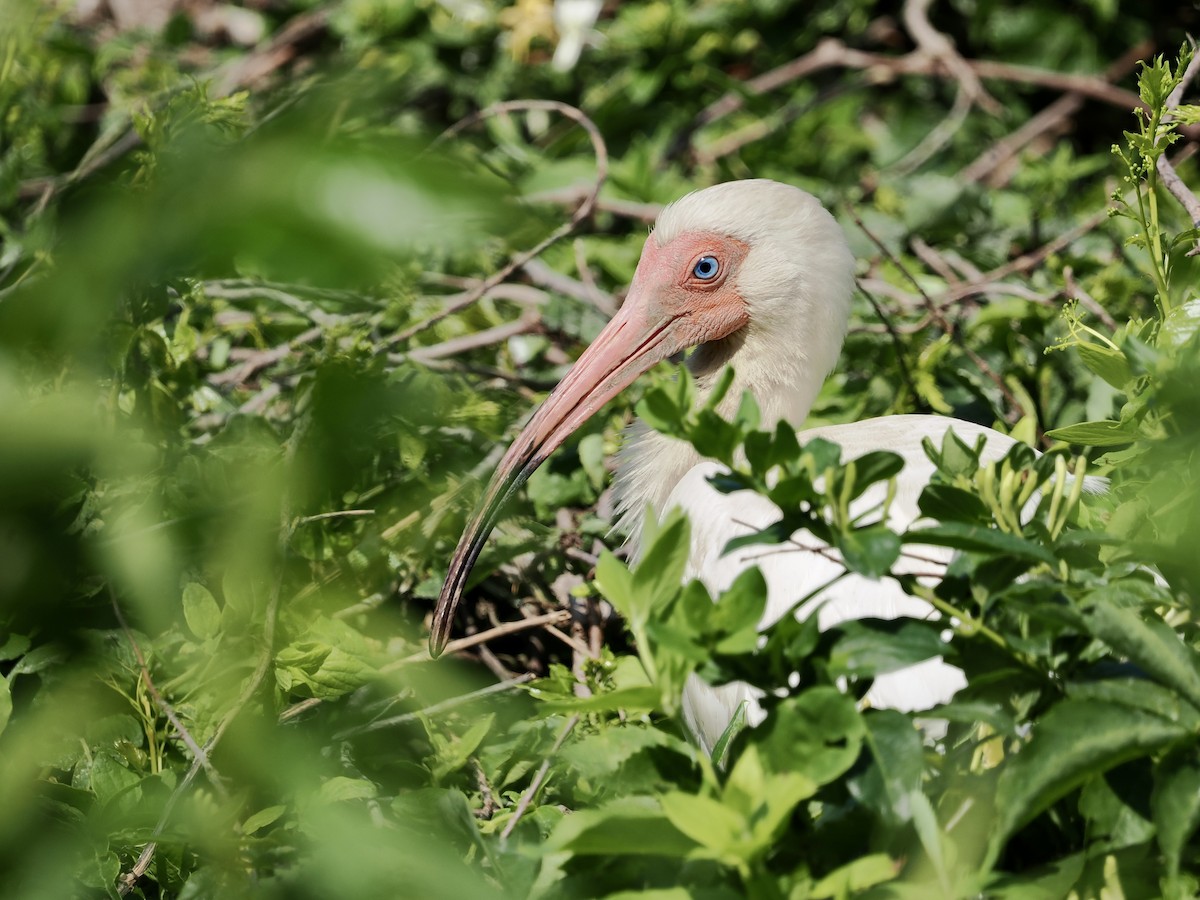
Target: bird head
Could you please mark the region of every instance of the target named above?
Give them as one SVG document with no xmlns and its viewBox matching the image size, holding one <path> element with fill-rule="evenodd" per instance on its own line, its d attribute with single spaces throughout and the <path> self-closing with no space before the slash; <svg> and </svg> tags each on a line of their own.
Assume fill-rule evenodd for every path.
<svg viewBox="0 0 1200 900">
<path fill-rule="evenodd" d="M 689 349 L 742 335 L 742 352 L 762 366 L 768 357 L 778 365 L 810 373 L 819 384 L 837 360 L 847 324 L 854 262 L 839 225 L 815 198 L 800 189 L 772 181 L 757 179 L 722 184 L 689 194 L 664 209 L 645 245 L 623 306 L 536 412 L 501 460 L 479 507 L 457 546 L 433 617 L 430 646 L 434 656 L 442 651 L 469 573 L 507 498 L 524 482 L 559 445 L 603 405 L 657 363 Z"/>
</svg>

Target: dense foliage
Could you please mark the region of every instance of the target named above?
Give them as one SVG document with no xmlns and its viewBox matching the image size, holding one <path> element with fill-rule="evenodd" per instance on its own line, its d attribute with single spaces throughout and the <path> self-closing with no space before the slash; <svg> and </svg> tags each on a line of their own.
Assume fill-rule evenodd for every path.
<svg viewBox="0 0 1200 900">
<path fill-rule="evenodd" d="M 1117 3 L 883 2 L 609 1 L 573 68 L 551 63 L 558 36 L 547 0 L 345 0 L 339 3 L 50 4 L 0 0 L 0 893 L 5 896 L 286 897 L 1188 897 L 1200 892 L 1200 554 L 1200 346 L 1195 227 L 1165 181 L 1190 180 L 1199 108 L 1186 105 L 1192 7 L 1150 13 Z M 939 472 L 920 499 L 925 522 L 899 536 L 847 504 L 898 470 L 888 452 L 839 465 L 836 446 L 760 426 L 751 401 L 729 423 L 696 403 L 687 371 L 663 367 L 605 410 L 531 480 L 481 557 L 450 656 L 429 661 L 424 624 L 466 514 L 517 424 L 616 308 L 658 206 L 699 185 L 751 175 L 790 181 L 818 194 L 841 220 L 861 262 L 850 338 L 811 418 L 815 424 L 897 412 L 943 412 L 997 427 L 1021 441 L 999 464 L 954 437 L 927 449 Z M 755 540 L 780 553 L 798 528 L 836 545 L 852 571 L 879 578 L 924 544 L 960 551 L 943 580 L 900 578 L 941 613 L 937 620 L 855 621 L 825 632 L 788 617 L 758 637 L 762 577 L 752 568 L 715 605 L 700 584 L 683 584 L 688 522 L 648 522 L 643 559 L 630 567 L 610 529 L 609 460 L 635 407 L 654 426 L 730 466 L 721 489 L 763 492 L 785 515 Z M 765 688 L 771 716 L 757 729 L 735 721 L 711 759 L 689 740 L 678 716 L 681 685 L 692 672 L 716 684 L 737 677 Z M 858 702 L 875 676 L 940 654 L 965 670 L 969 686 L 935 713 L 946 733 Z M 1083 494 L 1083 474 L 1108 477 L 1107 493 Z"/>
</svg>

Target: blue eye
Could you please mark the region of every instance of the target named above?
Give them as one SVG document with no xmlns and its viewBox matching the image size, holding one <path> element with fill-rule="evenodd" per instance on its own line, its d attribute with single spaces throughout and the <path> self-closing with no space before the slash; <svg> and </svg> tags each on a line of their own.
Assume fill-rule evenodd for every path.
<svg viewBox="0 0 1200 900">
<path fill-rule="evenodd" d="M 716 277 L 720 269 L 720 265 L 717 259 L 712 256 L 703 256 L 695 264 L 691 273 L 697 278 L 706 281 L 711 280 Z"/>
</svg>

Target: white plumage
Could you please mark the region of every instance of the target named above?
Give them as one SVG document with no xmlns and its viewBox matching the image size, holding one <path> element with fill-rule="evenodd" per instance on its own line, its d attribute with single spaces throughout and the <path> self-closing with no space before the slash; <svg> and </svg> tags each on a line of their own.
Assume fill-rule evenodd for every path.
<svg viewBox="0 0 1200 900">
<path fill-rule="evenodd" d="M 688 362 L 702 400 L 727 364 L 735 368 L 734 384 L 717 411 L 731 416 L 744 390 L 754 394 L 767 430 L 782 420 L 799 431 L 825 379 L 837 361 L 848 323 L 855 263 L 839 225 L 814 197 L 796 188 L 763 179 L 727 183 L 690 194 L 663 210 L 645 248 L 624 306 L 538 411 L 507 453 L 455 555 L 433 621 L 432 647 L 442 647 L 467 574 L 508 493 L 600 406 L 654 364 L 690 347 L 697 347 Z M 620 455 L 614 487 L 623 525 L 636 551 L 639 524 L 646 506 L 661 514 L 678 505 L 690 515 L 692 531 L 688 576 L 699 578 L 714 594 L 726 588 L 747 565 L 759 565 L 770 592 L 762 627 L 793 611 L 798 601 L 843 571 L 834 551 L 746 549 L 726 556 L 722 552 L 730 538 L 773 524 L 781 513 L 767 499 L 749 492 L 721 494 L 707 483 L 717 464 L 703 461 L 690 445 L 654 432 L 638 422 Z M 987 461 L 1001 457 L 1015 442 L 1010 438 L 970 422 L 936 416 L 896 416 L 803 431 L 802 442 L 820 436 L 840 444 L 847 459 L 874 450 L 891 450 L 904 458 L 887 524 L 902 531 L 918 517 L 917 498 L 934 470 L 920 446 L 926 436 L 938 444 L 950 427 L 970 445 L 983 435 Z M 929 617 L 931 606 L 904 593 L 893 580 L 875 581 L 850 574 L 794 611 L 802 617 L 817 607 L 821 629 L 852 618 Z M 865 699 L 873 706 L 922 711 L 949 699 L 965 682 L 959 669 L 935 659 L 877 678 Z M 684 693 L 685 718 L 700 742 L 710 751 L 742 700 L 753 700 L 751 688 L 736 683 L 715 689 L 693 677 Z M 897 572 L 941 572 L 950 555 L 943 548 L 925 548 L 919 561 L 901 558 Z M 885 486 L 876 485 L 856 502 L 859 510 L 880 502 Z M 815 546 L 812 535 L 797 535 L 798 543 Z"/>
</svg>

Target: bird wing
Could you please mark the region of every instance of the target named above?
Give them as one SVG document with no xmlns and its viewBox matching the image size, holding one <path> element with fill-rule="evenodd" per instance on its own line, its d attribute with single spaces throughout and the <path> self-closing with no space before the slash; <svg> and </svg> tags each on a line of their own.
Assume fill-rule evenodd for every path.
<svg viewBox="0 0 1200 900">
<path fill-rule="evenodd" d="M 816 612 L 822 631 L 846 620 L 864 618 L 929 617 L 934 611 L 928 603 L 904 592 L 894 578 L 874 579 L 846 572 L 837 551 L 808 533 L 798 532 L 788 544 L 743 547 L 725 554 L 729 540 L 771 526 L 782 516 L 777 505 L 751 490 L 722 494 L 708 480 L 725 470 L 711 460 L 692 467 L 675 486 L 664 508 L 680 507 L 691 521 L 691 543 L 687 576 L 699 579 L 714 596 L 727 589 L 743 570 L 757 564 L 767 584 L 767 606 L 759 628 L 767 627 L 791 611 L 800 619 Z M 873 450 L 889 450 L 903 456 L 906 465 L 898 476 L 886 524 L 901 532 L 920 517 L 917 501 L 935 468 L 922 451 L 922 439 L 929 437 L 938 445 L 949 428 L 971 446 L 979 435 L 986 436 L 985 460 L 999 459 L 1014 443 L 1013 439 L 973 423 L 935 416 L 895 416 L 815 429 L 800 433 L 802 443 L 819 436 L 841 445 L 845 460 Z M 869 706 L 907 711 L 926 709 L 949 700 L 966 682 L 960 670 L 936 658 L 877 677 L 865 698 Z M 685 721 L 710 752 L 743 700 L 751 704 L 748 720 L 755 725 L 763 716 L 755 701 L 761 692 L 737 682 L 715 688 L 693 676 L 684 692 Z M 947 548 L 931 547 L 901 556 L 893 571 L 937 579 L 952 555 Z M 850 507 L 855 515 L 882 502 L 887 485 L 875 484 Z"/>
</svg>

